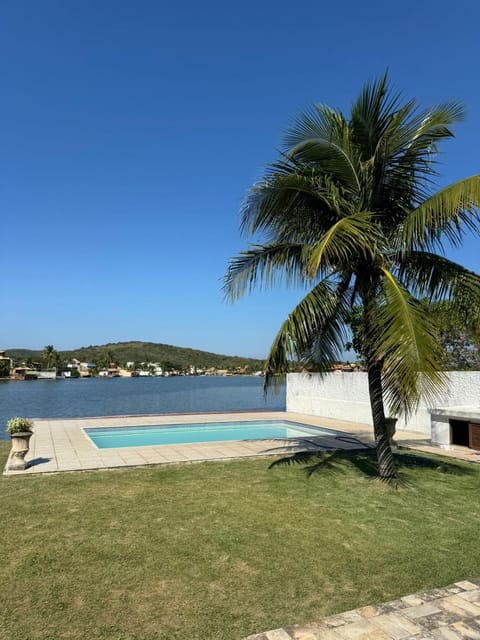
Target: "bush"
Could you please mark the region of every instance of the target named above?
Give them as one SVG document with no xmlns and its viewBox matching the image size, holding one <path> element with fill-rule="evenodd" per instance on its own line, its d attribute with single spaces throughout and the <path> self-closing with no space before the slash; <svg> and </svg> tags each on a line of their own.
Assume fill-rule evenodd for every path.
<svg viewBox="0 0 480 640">
<path fill-rule="evenodd" d="M 8 377 L 10 373 L 10 360 L 8 359 L 0 359 L 0 377 Z"/>
<path fill-rule="evenodd" d="M 6 429 L 9 434 L 13 434 L 21 432 L 32 431 L 33 429 L 33 424 L 31 420 L 27 418 L 21 417 L 15 417 L 10 419 L 7 423 L 7 427 Z"/>
</svg>

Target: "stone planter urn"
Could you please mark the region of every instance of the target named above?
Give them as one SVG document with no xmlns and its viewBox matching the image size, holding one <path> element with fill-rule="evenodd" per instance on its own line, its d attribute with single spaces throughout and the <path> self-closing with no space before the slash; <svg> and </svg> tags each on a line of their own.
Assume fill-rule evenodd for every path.
<svg viewBox="0 0 480 640">
<path fill-rule="evenodd" d="M 385 418 L 385 424 L 387 432 L 387 436 L 389 440 L 390 445 L 394 444 L 393 436 L 394 437 L 396 430 L 396 428 L 397 418 L 388 417 L 390 418 Z"/>
<path fill-rule="evenodd" d="M 18 432 L 11 435 L 11 452 L 8 469 L 14 471 L 23 470 L 27 468 L 28 464 L 25 460 L 25 457 L 29 450 L 29 441 L 33 434 L 30 430 L 23 432 Z"/>
<path fill-rule="evenodd" d="M 18 471 L 26 469 L 29 464 L 25 461 L 25 457 L 29 450 L 29 442 L 33 434 L 32 429 L 32 423 L 29 419 L 16 417 L 8 421 L 7 426 L 7 431 L 10 435 L 11 439 L 11 451 L 8 463 L 8 471 Z"/>
</svg>

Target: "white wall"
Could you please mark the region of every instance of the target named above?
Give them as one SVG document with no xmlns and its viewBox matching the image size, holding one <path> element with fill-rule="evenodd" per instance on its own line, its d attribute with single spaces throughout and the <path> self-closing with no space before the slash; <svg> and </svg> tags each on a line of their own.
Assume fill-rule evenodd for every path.
<svg viewBox="0 0 480 640">
<path fill-rule="evenodd" d="M 322 377 L 318 374 L 288 374 L 287 379 L 286 407 L 288 411 L 335 418 L 342 420 L 372 424 L 372 420 L 368 395 L 367 373 L 363 372 L 331 372 Z M 429 408 L 460 406 L 480 407 L 480 371 L 448 372 L 449 381 L 444 391 L 438 396 L 437 401 L 428 408 L 425 403 L 421 403 L 417 413 L 409 418 L 407 423 L 400 419 L 397 425 L 398 430 L 418 431 L 430 435 L 431 423 Z"/>
</svg>

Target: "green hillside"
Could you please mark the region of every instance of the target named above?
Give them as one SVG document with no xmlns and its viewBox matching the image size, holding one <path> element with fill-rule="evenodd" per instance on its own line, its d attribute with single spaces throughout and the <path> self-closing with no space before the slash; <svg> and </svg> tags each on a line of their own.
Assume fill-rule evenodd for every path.
<svg viewBox="0 0 480 640">
<path fill-rule="evenodd" d="M 193 366 L 200 368 L 234 369 L 238 367 L 248 367 L 252 370 L 262 370 L 264 361 L 245 357 L 216 354 L 194 349 L 150 342 L 131 341 L 83 347 L 68 351 L 59 351 L 61 360 L 66 361 L 76 358 L 82 361 L 93 362 L 103 360 L 107 352 L 111 354 L 112 360 L 119 365 L 123 365 L 127 362 L 157 362 L 161 364 L 169 363 L 179 368 Z M 40 361 L 42 350 L 8 349 L 7 355 L 17 360 L 30 359 Z"/>
</svg>

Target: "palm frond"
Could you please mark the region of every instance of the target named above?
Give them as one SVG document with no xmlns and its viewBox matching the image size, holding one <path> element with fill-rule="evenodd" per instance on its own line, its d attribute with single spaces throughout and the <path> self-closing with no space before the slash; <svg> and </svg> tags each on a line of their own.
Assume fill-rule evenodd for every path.
<svg viewBox="0 0 480 640">
<path fill-rule="evenodd" d="M 452 246 L 460 246 L 466 229 L 478 234 L 480 219 L 478 210 L 480 206 L 480 174 L 459 181 L 448 186 L 433 195 L 411 211 L 405 220 L 393 242 L 398 251 L 404 250 L 408 251 L 417 249 L 428 250 L 441 248 L 444 237 Z"/>
<path fill-rule="evenodd" d="M 360 183 L 353 163 L 344 150 L 338 145 L 330 141 L 319 138 L 311 138 L 298 144 L 289 150 L 288 155 L 293 158 L 298 162 L 312 163 L 317 168 L 321 168 L 321 170 L 349 188 L 354 192 L 360 192 Z"/>
<path fill-rule="evenodd" d="M 333 276 L 328 276 L 318 283 L 301 301 L 289 315 L 276 335 L 265 363 L 265 389 L 273 383 L 280 383 L 289 369 L 289 361 L 294 359 L 306 365 L 315 364 L 318 369 L 326 369 L 340 359 L 346 339 L 345 319 L 348 306 L 345 294 L 350 278 L 348 274 L 341 283 L 333 281 Z"/>
<path fill-rule="evenodd" d="M 288 150 L 302 143 L 306 140 L 319 138 L 333 143 L 342 148 L 348 134 L 348 124 L 342 112 L 338 110 L 322 104 L 316 104 L 303 112 L 291 122 L 283 138 L 284 147 Z"/>
<path fill-rule="evenodd" d="M 332 182 L 322 176 L 316 176 L 314 170 L 309 170 L 302 174 L 296 171 L 293 166 L 288 173 L 284 162 L 281 171 L 277 164 L 271 174 L 267 174 L 264 180 L 253 187 L 247 196 L 242 209 L 241 232 L 247 235 L 252 235 L 258 232 L 272 232 L 293 220 L 299 218 L 315 233 L 319 225 L 326 229 L 330 223 L 338 219 L 338 188 L 333 189 Z"/>
<path fill-rule="evenodd" d="M 413 292 L 415 296 L 420 298 L 424 297 L 433 302 L 449 299 L 468 298 L 474 306 L 476 300 L 480 300 L 480 276 L 460 265 L 442 256 L 433 253 L 418 251 L 414 251 L 402 256 L 398 271 L 399 278 L 406 288 Z"/>
<path fill-rule="evenodd" d="M 417 407 L 421 397 L 432 400 L 445 383 L 445 375 L 440 371 L 443 353 L 439 343 L 438 330 L 431 317 L 425 313 L 423 307 L 394 277 L 387 269 L 382 269 L 384 277 L 383 286 L 374 314 L 369 320 L 369 326 L 374 327 L 374 333 L 367 337 L 374 348 L 376 360 L 383 362 L 383 375 L 384 397 L 392 415 L 410 415 Z"/>
<path fill-rule="evenodd" d="M 424 110 L 416 110 L 416 103 L 413 99 L 399 111 L 397 116 L 393 118 L 386 135 L 389 142 L 389 149 L 393 156 L 403 159 L 404 163 L 406 158 L 410 163 L 415 155 L 431 154 L 435 151 L 437 143 L 443 139 L 453 137 L 453 133 L 450 127 L 463 119 L 464 111 L 463 105 L 456 101 L 445 102 Z"/>
<path fill-rule="evenodd" d="M 298 245 L 283 243 L 272 243 L 268 245 L 253 245 L 247 250 L 230 260 L 227 272 L 224 278 L 224 292 L 227 299 L 231 301 L 241 298 L 247 291 L 251 292 L 257 285 L 269 288 L 282 281 L 288 285 L 297 286 L 302 286 L 308 278 L 303 260 L 303 245 Z"/>
<path fill-rule="evenodd" d="M 382 77 L 365 85 L 352 108 L 349 125 L 352 142 L 360 152 L 360 156 L 363 161 L 367 161 L 374 156 L 379 145 L 392 120 L 393 115 L 398 110 L 400 95 L 392 92 L 388 85 L 388 77 L 386 72 Z"/>
<path fill-rule="evenodd" d="M 380 227 L 372 221 L 373 215 L 369 212 L 361 212 L 342 218 L 331 226 L 319 239 L 316 243 L 305 248 L 305 258 L 308 263 L 310 274 L 314 275 L 321 266 L 327 268 L 332 266 L 347 265 L 356 263 L 361 259 L 371 258 L 382 250 L 386 240 L 382 235 Z"/>
</svg>

